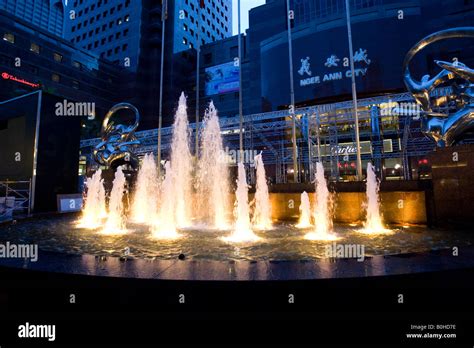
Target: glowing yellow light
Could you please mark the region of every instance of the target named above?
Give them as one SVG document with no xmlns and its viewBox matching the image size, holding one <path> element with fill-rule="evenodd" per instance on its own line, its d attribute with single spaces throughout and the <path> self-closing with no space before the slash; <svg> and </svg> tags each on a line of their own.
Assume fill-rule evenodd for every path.
<svg viewBox="0 0 474 348">
<path fill-rule="evenodd" d="M 153 239 L 164 240 L 177 239 L 183 237 L 177 231 L 173 223 L 170 224 L 166 223 L 166 220 L 163 224 L 157 221 L 152 225 L 151 230 L 151 236 Z"/>
<path fill-rule="evenodd" d="M 314 241 L 333 241 L 338 240 L 341 238 L 336 235 L 331 233 L 327 233 L 309 232 L 311 233 L 307 233 L 304 237 L 304 239 Z"/>
<path fill-rule="evenodd" d="M 236 229 L 231 235 L 226 237 L 222 237 L 222 241 L 223 240 L 227 242 L 238 243 L 250 243 L 255 242 L 260 240 L 261 238 L 254 234 L 252 230 L 246 229 Z"/>
<path fill-rule="evenodd" d="M 79 220 L 74 223 L 76 228 L 87 229 L 94 230 L 99 228 L 103 225 L 94 219 L 86 218 L 88 217 L 83 217 L 83 218 Z"/>
<path fill-rule="evenodd" d="M 383 225 L 378 225 L 380 226 L 375 226 L 365 227 L 361 229 L 357 230 L 357 232 L 369 235 L 389 234 L 395 233 L 394 232 L 394 231 L 390 229 L 385 228 Z"/>
<path fill-rule="evenodd" d="M 294 226 L 297 228 L 300 229 L 305 229 L 313 227 L 312 224 L 306 221 L 305 222 L 301 222 Z"/>
</svg>

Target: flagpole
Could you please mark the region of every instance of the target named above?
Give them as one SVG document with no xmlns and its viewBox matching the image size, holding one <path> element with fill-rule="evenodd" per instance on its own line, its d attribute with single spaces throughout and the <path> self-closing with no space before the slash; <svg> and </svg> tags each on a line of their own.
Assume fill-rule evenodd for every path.
<svg viewBox="0 0 474 348">
<path fill-rule="evenodd" d="M 240 162 L 243 162 L 243 156 L 244 152 L 243 145 L 243 112 L 242 89 L 242 62 L 241 64 L 242 56 L 241 31 L 241 2 L 242 1 L 238 0 L 238 51 L 239 73 L 239 127 L 240 131 L 239 136 Z"/>
<path fill-rule="evenodd" d="M 356 149 L 357 165 L 357 174 L 358 180 L 362 180 L 362 168 L 360 148 L 359 129 L 358 108 L 357 93 L 356 88 L 355 73 L 353 52 L 353 48 L 351 26 L 349 0 L 346 0 L 346 16 L 348 36 L 349 52 L 351 73 L 352 87 L 352 93 L 354 110 L 355 124 Z"/>
<path fill-rule="evenodd" d="M 159 105 L 159 114 L 158 135 L 157 154 L 158 174 L 159 178 L 161 174 L 161 157 L 162 125 L 162 113 L 163 109 L 162 105 L 163 101 L 163 84 L 164 62 L 165 35 L 166 20 L 167 18 L 167 0 L 162 0 L 162 32 L 161 53 L 160 76 L 160 82 Z"/>
<path fill-rule="evenodd" d="M 200 23 L 201 9 L 203 5 L 203 0 L 198 0 L 198 8 L 197 29 L 198 33 L 197 44 L 197 56 L 196 79 L 196 88 L 195 119 L 195 156 L 197 160 L 199 153 L 199 121 L 200 104 L 199 100 L 200 96 L 200 62 L 201 40 L 201 32 Z"/>
<path fill-rule="evenodd" d="M 290 5 L 289 0 L 287 0 L 287 14 L 288 36 L 289 60 L 290 84 L 290 113 L 292 120 L 292 142 L 293 158 L 294 182 L 297 183 L 298 181 L 298 168 L 297 155 L 296 132 L 296 126 L 295 103 L 294 83 L 293 70 L 293 60 L 292 43 L 291 26 L 290 9 Z"/>
</svg>

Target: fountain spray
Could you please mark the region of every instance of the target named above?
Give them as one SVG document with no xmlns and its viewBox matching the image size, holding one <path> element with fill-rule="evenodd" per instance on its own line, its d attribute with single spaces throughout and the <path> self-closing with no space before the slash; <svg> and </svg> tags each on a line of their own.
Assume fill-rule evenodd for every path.
<svg viewBox="0 0 474 348">
<path fill-rule="evenodd" d="M 301 229 L 308 228 L 312 226 L 311 221 L 311 212 L 310 201 L 308 193 L 305 190 L 301 195 L 301 203 L 299 207 L 300 215 L 299 221 L 296 227 Z"/>
<path fill-rule="evenodd" d="M 158 219 L 152 227 L 151 231 L 152 233 L 152 237 L 158 239 L 172 239 L 180 237 L 176 228 L 175 211 L 176 199 L 173 181 L 174 177 L 172 171 L 170 163 L 166 161 L 165 166 L 165 177 L 161 185 L 161 204 Z"/>
<path fill-rule="evenodd" d="M 332 233 L 331 204 L 331 197 L 329 192 L 324 174 L 324 168 L 321 162 L 316 163 L 316 178 L 315 182 L 316 188 L 316 207 L 314 213 L 315 227 L 315 231 L 305 235 L 305 239 L 314 240 L 335 240 L 339 238 L 336 235 Z"/>
<path fill-rule="evenodd" d="M 389 233 L 393 231 L 386 229 L 382 221 L 382 217 L 380 211 L 379 188 L 380 185 L 375 173 L 373 165 L 369 162 L 367 165 L 367 172 L 366 195 L 367 199 L 366 208 L 366 220 L 364 224 L 364 228 L 359 232 L 370 234 Z"/>
<path fill-rule="evenodd" d="M 246 176 L 244 164 L 240 161 L 238 164 L 238 177 L 237 181 L 236 198 L 234 213 L 236 219 L 234 232 L 228 237 L 224 237 L 224 241 L 235 242 L 253 242 L 259 240 L 260 238 L 254 234 L 251 228 L 250 217 L 250 211 L 248 199 L 248 185 L 246 181 Z"/>
<path fill-rule="evenodd" d="M 228 215 L 230 214 L 229 189 L 229 182 L 227 164 L 224 158 L 224 151 L 222 138 L 217 111 L 212 101 L 206 111 L 203 123 L 203 130 L 201 136 L 201 157 L 199 161 L 198 172 L 198 189 L 199 197 L 207 197 L 205 206 L 201 206 L 201 211 L 202 217 L 216 229 L 229 229 Z"/>
<path fill-rule="evenodd" d="M 253 223 L 254 227 L 260 230 L 267 230 L 272 228 L 271 211 L 271 205 L 269 195 L 268 187 L 266 179 L 266 175 L 263 161 L 262 157 L 262 153 L 255 156 L 256 174 L 257 178 L 256 179 L 255 207 L 253 218 Z"/>
<path fill-rule="evenodd" d="M 190 135 L 188 118 L 187 113 L 186 98 L 183 91 L 180 97 L 177 111 L 175 115 L 171 148 L 171 161 L 172 184 L 176 201 L 175 211 L 176 217 L 176 222 L 178 227 L 189 227 L 192 223 L 191 219 L 192 203 L 192 158 L 189 146 Z"/>
<path fill-rule="evenodd" d="M 85 201 L 84 208 L 82 212 L 82 217 L 78 224 L 78 227 L 83 228 L 96 229 L 102 225 L 102 221 L 107 215 L 106 211 L 105 192 L 103 180 L 101 177 L 102 173 L 100 168 L 93 176 L 86 181 L 87 193 L 85 197 Z"/>
<path fill-rule="evenodd" d="M 122 234 L 126 232 L 125 226 L 124 213 L 124 206 L 123 201 L 124 193 L 125 189 L 126 179 L 121 166 L 116 169 L 112 190 L 110 194 L 109 203 L 109 208 L 108 217 L 104 228 L 102 233 L 109 234 Z"/>
<path fill-rule="evenodd" d="M 151 224 L 155 222 L 157 217 L 157 207 L 158 199 L 157 195 L 158 189 L 158 178 L 157 167 L 154 159 L 153 154 L 146 154 L 143 159 L 142 164 L 139 170 L 135 187 L 135 191 L 133 199 L 132 210 L 132 218 L 135 222 Z"/>
</svg>

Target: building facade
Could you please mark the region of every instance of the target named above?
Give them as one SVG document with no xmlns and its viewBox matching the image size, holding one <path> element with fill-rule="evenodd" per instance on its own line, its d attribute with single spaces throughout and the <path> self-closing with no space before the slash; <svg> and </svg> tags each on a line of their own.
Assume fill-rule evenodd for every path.
<svg viewBox="0 0 474 348">
<path fill-rule="evenodd" d="M 156 127 L 159 113 L 160 76 L 163 23 L 161 18 L 166 17 L 165 28 L 165 43 L 163 87 L 163 112 L 165 125 L 171 122 L 179 95 L 183 90 L 190 98 L 189 103 L 193 105 L 196 76 L 196 50 L 197 42 L 204 44 L 231 36 L 232 24 L 232 8 L 230 0 L 211 1 L 207 0 L 167 0 L 166 14 L 162 13 L 163 7 L 160 1 L 147 0 L 118 2 L 106 0 L 77 0 L 68 2 L 67 10 L 69 14 L 72 10 L 75 15 L 67 17 L 65 37 L 72 43 L 126 69 L 130 75 L 120 83 L 125 99 L 138 106 L 142 116 L 141 129 Z"/>
<path fill-rule="evenodd" d="M 474 3 L 454 0 L 443 1 L 437 0 L 351 0 L 352 32 L 357 90 L 360 98 L 405 91 L 402 67 L 406 53 L 416 42 L 427 35 L 443 29 L 472 25 L 474 21 Z M 294 11 L 294 18 L 292 22 L 293 70 L 296 106 L 304 106 L 351 99 L 351 84 L 346 19 L 344 0 L 327 1 L 313 0 L 293 0 L 291 6 Z M 286 9 L 284 0 L 275 0 L 250 11 L 249 42 L 249 58 L 252 63 L 252 76 L 259 77 L 251 85 L 251 96 L 260 96 L 260 100 L 255 99 L 246 101 L 253 106 L 252 112 L 270 111 L 287 108 L 290 102 L 290 71 L 288 57 L 288 39 L 285 15 Z M 473 66 L 474 46 L 472 40 L 451 40 L 428 48 L 414 63 L 412 70 L 433 75 L 438 71 L 434 59 L 449 60 L 456 58 L 469 66 Z"/>
<path fill-rule="evenodd" d="M 203 114 L 206 107 L 212 101 L 218 110 L 220 117 L 232 117 L 239 114 L 239 79 L 240 69 L 238 61 L 238 36 L 235 36 L 216 42 L 204 45 L 201 50 L 200 85 L 200 92 L 201 114 Z M 251 64 L 248 58 L 248 37 L 242 35 L 242 84 L 243 99 L 249 100 L 249 86 L 251 82 L 250 68 Z M 244 102 L 243 107 L 244 114 L 250 113 L 250 108 Z"/>
<path fill-rule="evenodd" d="M 168 4 L 172 7 L 169 9 L 175 18 L 173 31 L 174 35 L 173 53 L 177 53 L 197 46 L 200 41 L 201 46 L 207 43 L 218 41 L 226 38 L 232 36 L 232 0 L 169 0 Z"/>
<path fill-rule="evenodd" d="M 56 209 L 56 194 L 69 194 L 78 192 L 79 154 L 79 143 L 81 138 L 94 137 L 100 133 L 102 119 L 111 106 L 122 100 L 119 89 L 115 87 L 123 80 L 122 69 L 95 55 L 80 49 L 63 39 L 37 27 L 33 24 L 15 17 L 4 11 L 0 11 L 0 108 L 0 180 L 36 180 L 36 190 L 35 211 L 52 211 Z M 72 106 L 72 112 L 66 111 L 65 105 Z M 37 151 L 37 159 L 33 160 L 35 147 Z M 78 112 L 76 105 L 80 105 L 82 111 Z M 87 114 L 83 112 L 86 104 Z"/>
<path fill-rule="evenodd" d="M 142 1 L 131 1 L 85 0 L 68 1 L 67 11 L 71 14 L 66 18 L 65 35 L 65 39 L 83 49 L 98 54 L 102 58 L 106 59 L 115 63 L 133 69 L 137 69 L 140 50 L 140 42 L 143 6 Z"/>
<path fill-rule="evenodd" d="M 65 40 L 38 28 L 30 23 L 17 18 L 13 18 L 7 13 L 0 10 L 0 47 L 1 51 L 0 60 L 0 68 L 4 74 L 32 83 L 30 84 L 20 83 L 14 79 L 1 78 L 0 99 L 5 100 L 31 91 L 38 88 L 60 97 L 77 101 L 95 102 L 98 107 L 106 109 L 119 100 L 119 91 L 113 87 L 121 82 L 123 69 L 84 50 L 79 49 Z"/>
<path fill-rule="evenodd" d="M 65 13 L 64 0 L 0 0 L 0 9 L 5 11 L 34 25 L 35 26 L 61 37 L 64 35 L 64 20 L 66 15 Z"/>
</svg>

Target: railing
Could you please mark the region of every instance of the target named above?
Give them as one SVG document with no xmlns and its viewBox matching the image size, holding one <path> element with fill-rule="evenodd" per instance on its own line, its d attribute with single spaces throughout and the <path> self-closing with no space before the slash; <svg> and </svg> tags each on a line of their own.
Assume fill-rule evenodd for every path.
<svg viewBox="0 0 474 348">
<path fill-rule="evenodd" d="M 27 181 L 0 181 L 0 220 L 7 220 L 12 218 L 16 215 L 30 215 L 31 211 L 31 179 Z"/>
</svg>

